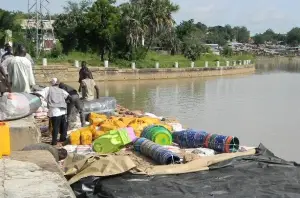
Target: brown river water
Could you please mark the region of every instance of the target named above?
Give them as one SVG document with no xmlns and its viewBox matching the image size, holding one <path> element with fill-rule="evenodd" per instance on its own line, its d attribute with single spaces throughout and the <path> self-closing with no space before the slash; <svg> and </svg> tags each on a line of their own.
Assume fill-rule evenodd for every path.
<svg viewBox="0 0 300 198">
<path fill-rule="evenodd" d="M 207 78 L 196 78 L 172 80 L 125 81 L 119 82 L 99 82 L 98 84 L 101 91 L 101 96 L 112 96 L 116 98 L 118 103 L 132 110 L 141 110 L 153 113 L 159 116 L 176 117 L 184 126 L 195 129 L 204 130 L 210 133 L 215 133 L 236 136 L 240 139 L 241 145 L 253 146 L 257 146 L 262 143 L 278 156 L 288 160 L 300 162 L 299 148 L 300 142 L 300 73 L 276 72 L 263 72 L 249 75 Z M 71 83 L 71 85 L 78 87 L 77 83 Z"/>
</svg>

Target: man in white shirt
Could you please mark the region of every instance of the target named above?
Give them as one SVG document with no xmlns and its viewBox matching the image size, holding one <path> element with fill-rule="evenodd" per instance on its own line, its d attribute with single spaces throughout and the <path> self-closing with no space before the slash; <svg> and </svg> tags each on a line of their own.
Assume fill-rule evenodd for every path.
<svg viewBox="0 0 300 198">
<path fill-rule="evenodd" d="M 66 100 L 68 99 L 69 95 L 66 91 L 58 87 L 59 83 L 57 78 L 53 78 L 50 83 L 51 83 L 51 86 L 45 88 L 41 91 L 36 92 L 35 94 L 36 94 L 43 97 L 47 102 L 49 111 L 48 112 L 48 117 L 49 117 L 52 130 L 52 145 L 57 145 L 58 132 L 59 134 L 60 132 L 60 137 L 59 142 L 66 142 L 68 124 L 67 121 L 67 107 Z"/>
<path fill-rule="evenodd" d="M 26 50 L 24 46 L 18 45 L 20 46 L 17 46 L 15 57 L 14 57 L 8 62 L 7 67 L 8 79 L 11 84 L 11 88 L 12 92 L 23 92 L 30 93 L 31 91 L 31 87 L 35 84 L 35 80 L 32 69 L 32 65 L 30 61 L 25 57 L 26 55 Z"/>
</svg>

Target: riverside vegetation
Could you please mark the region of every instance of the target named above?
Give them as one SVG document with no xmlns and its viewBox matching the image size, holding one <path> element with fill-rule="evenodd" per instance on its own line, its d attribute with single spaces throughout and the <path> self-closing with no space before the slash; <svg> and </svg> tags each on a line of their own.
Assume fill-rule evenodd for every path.
<svg viewBox="0 0 300 198">
<path fill-rule="evenodd" d="M 189 67 L 191 61 L 195 62 L 196 67 L 204 66 L 204 62 L 208 61 L 210 66 L 216 65 L 216 61 L 220 61 L 220 65 L 225 65 L 225 61 L 255 59 L 252 55 L 244 53 L 234 54 L 230 48 L 226 45 L 228 41 L 234 40 L 244 43 L 248 42 L 250 37 L 250 33 L 246 27 L 231 27 L 230 25 L 222 26 L 208 27 L 204 24 L 193 20 L 184 21 L 176 25 L 173 18 L 173 14 L 179 11 L 179 6 L 168 0 L 131 0 L 118 6 L 115 0 L 102 0 L 90 1 L 84 0 L 79 2 L 71 1 L 67 2 L 63 13 L 51 16 L 56 21 L 53 25 L 56 38 L 59 40 L 54 48 L 51 52 L 42 52 L 39 58 L 48 57 L 48 64 L 69 64 L 75 60 L 86 60 L 90 66 L 102 66 L 104 60 L 109 60 L 111 66 L 124 67 L 130 67 L 130 62 L 136 62 L 136 67 L 154 67 L 155 63 L 159 62 L 161 67 L 172 67 L 176 61 L 180 67 Z M 29 17 L 25 14 L 20 12 L 11 12 L 0 10 L 0 40 L 4 40 L 4 30 L 9 29 L 13 30 L 13 42 L 25 44 L 33 56 L 34 54 L 34 35 L 29 34 L 21 28 L 20 21 Z M 204 45 L 206 43 L 210 44 L 215 43 L 223 47 L 221 52 L 221 56 L 212 55 L 210 48 Z M 36 61 L 41 64 L 41 59 Z"/>
</svg>

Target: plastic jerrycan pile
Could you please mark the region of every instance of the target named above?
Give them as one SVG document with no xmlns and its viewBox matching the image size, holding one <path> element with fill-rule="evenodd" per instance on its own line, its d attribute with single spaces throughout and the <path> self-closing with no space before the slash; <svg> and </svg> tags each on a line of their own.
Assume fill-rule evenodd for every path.
<svg viewBox="0 0 300 198">
<path fill-rule="evenodd" d="M 10 139 L 10 131 L 8 123 L 2 122 L 0 122 L 0 159 L 3 156 L 10 156 L 11 152 Z"/>
</svg>

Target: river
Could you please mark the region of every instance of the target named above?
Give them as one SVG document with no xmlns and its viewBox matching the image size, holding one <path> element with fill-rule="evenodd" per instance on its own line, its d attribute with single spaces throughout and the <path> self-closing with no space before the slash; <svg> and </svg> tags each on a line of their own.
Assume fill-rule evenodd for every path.
<svg viewBox="0 0 300 198">
<path fill-rule="evenodd" d="M 127 81 L 121 82 L 117 82 L 99 83 L 102 96 L 113 96 L 117 98 L 118 103 L 132 110 L 142 110 L 164 116 L 177 118 L 184 126 L 195 129 L 204 130 L 210 133 L 215 133 L 236 136 L 240 139 L 241 145 L 253 146 L 257 146 L 262 143 L 278 156 L 288 160 L 300 162 L 300 157 L 297 145 L 300 138 L 300 131 L 298 131 L 300 126 L 300 109 L 299 105 L 300 101 L 300 73 L 276 72 L 257 72 L 256 74 L 240 76 L 232 76 L 208 78 L 196 78 L 172 80 Z"/>
</svg>

